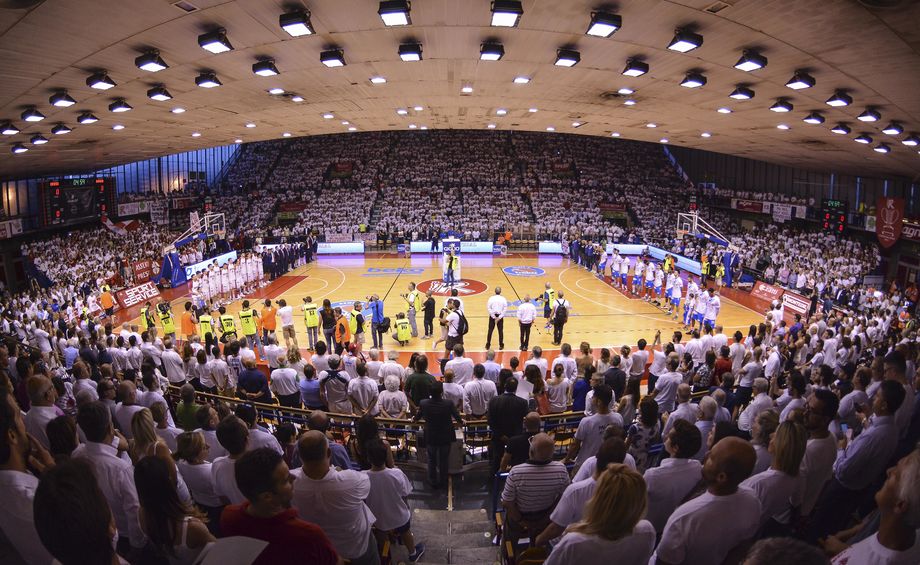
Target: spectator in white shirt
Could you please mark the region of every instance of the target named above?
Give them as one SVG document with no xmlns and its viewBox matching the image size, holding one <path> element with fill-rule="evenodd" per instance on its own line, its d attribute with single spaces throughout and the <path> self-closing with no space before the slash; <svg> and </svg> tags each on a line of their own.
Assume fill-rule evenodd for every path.
<svg viewBox="0 0 920 565">
<path fill-rule="evenodd" d="M 39 441 L 45 449 L 50 448 L 46 429 L 48 422 L 63 414 L 55 405 L 58 397 L 54 385 L 50 379 L 42 375 L 33 375 L 25 382 L 31 404 L 30 410 L 25 414 L 24 421 L 26 431 Z"/>
<path fill-rule="evenodd" d="M 464 356 L 465 351 L 462 343 L 458 344 L 453 347 L 454 358 L 445 363 L 444 370 L 454 370 L 454 382 L 462 386 L 471 381 L 473 377 L 473 370 L 474 364 L 473 360 Z"/>
<path fill-rule="evenodd" d="M 504 349 L 504 331 L 503 327 L 505 314 L 507 310 L 508 304 L 507 299 L 501 295 L 501 287 L 496 286 L 494 295 L 487 300 L 487 308 L 489 319 L 486 344 L 484 349 L 489 350 L 491 347 L 491 341 L 493 333 L 497 326 L 499 339 L 499 350 Z"/>
<path fill-rule="evenodd" d="M 525 294 L 522 301 L 517 310 L 517 318 L 519 323 L 520 337 L 520 351 L 526 351 L 529 347 L 530 332 L 536 316 L 536 307 L 531 301 L 530 294 Z"/>
<path fill-rule="evenodd" d="M 379 390 L 377 382 L 368 376 L 367 367 L 365 363 L 359 362 L 356 367 L 357 377 L 349 381 L 347 388 L 348 396 L 351 402 L 355 416 L 361 416 L 368 414 L 375 416 L 379 414 L 378 404 Z"/>
<path fill-rule="evenodd" d="M 282 448 L 276 437 L 261 427 L 257 423 L 257 413 L 253 406 L 246 404 L 238 404 L 234 412 L 237 417 L 249 428 L 249 436 L 247 448 L 249 451 L 260 448 L 271 448 L 280 454 L 284 453 Z"/>
<path fill-rule="evenodd" d="M 181 356 L 173 349 L 173 341 L 168 338 L 163 341 L 164 350 L 160 355 L 163 366 L 166 372 L 166 376 L 172 386 L 180 386 L 186 382 L 186 372 L 184 363 Z"/>
<path fill-rule="evenodd" d="M 557 365 L 562 365 L 564 368 L 564 377 L 573 383 L 578 376 L 578 370 L 576 360 L 571 355 L 572 350 L 571 345 L 567 343 L 563 343 L 560 349 L 560 355 L 554 359 L 550 370 L 553 371 Z M 542 375 L 544 379 L 547 375 L 547 373 L 544 371 Z M 525 363 L 525 368 L 530 363 Z"/>
<path fill-rule="evenodd" d="M 525 370 L 528 365 L 536 365 L 541 371 L 542 376 L 548 375 L 548 363 L 546 359 L 542 357 L 542 349 L 539 345 L 532 348 L 530 358 L 524 364 Z"/>
<path fill-rule="evenodd" d="M 177 448 L 177 436 L 182 433 L 182 430 L 169 424 L 167 417 L 169 410 L 165 402 L 156 402 L 149 407 L 155 426 L 155 431 L 158 437 L 161 438 L 171 452 L 175 452 Z"/>
<path fill-rule="evenodd" d="M 478 419 L 484 417 L 488 411 L 489 401 L 497 395 L 497 389 L 495 383 L 484 378 L 485 374 L 485 367 L 481 364 L 475 364 L 473 371 L 474 378 L 463 386 L 464 390 L 463 395 L 463 412 L 466 416 Z"/>
<path fill-rule="evenodd" d="M 301 408 L 300 392 L 297 371 L 289 366 L 286 354 L 280 354 L 276 360 L 277 368 L 271 372 L 270 385 L 270 389 L 278 398 L 279 404 L 286 407 Z"/>
<path fill-rule="evenodd" d="M 135 384 L 131 381 L 123 381 L 118 384 L 117 393 L 120 400 L 115 409 L 115 418 L 119 428 L 124 434 L 127 439 L 133 439 L 133 434 L 131 424 L 134 414 L 145 408 L 137 404 L 137 390 Z"/>
<path fill-rule="evenodd" d="M 223 500 L 230 504 L 241 504 L 247 500 L 239 489 L 235 478 L 234 467 L 236 461 L 246 452 L 249 439 L 249 430 L 244 422 L 234 415 L 228 415 L 217 425 L 216 436 L 227 455 L 214 458 L 211 468 L 212 478 L 215 492 Z"/>
<path fill-rule="evenodd" d="M 668 357 L 667 366 L 668 372 L 661 374 L 655 384 L 655 388 L 649 396 L 651 398 L 655 400 L 659 407 L 659 412 L 669 412 L 673 411 L 678 388 L 683 382 L 683 376 L 677 371 L 680 361 L 676 353 L 671 353 Z"/>
<path fill-rule="evenodd" d="M 753 475 L 741 483 L 739 487 L 751 489 L 757 496 L 761 504 L 761 527 L 765 526 L 771 519 L 784 524 L 791 509 L 799 507 L 801 503 L 803 484 L 799 477 L 801 463 L 806 450 L 807 432 L 802 425 L 790 421 L 781 423 L 770 440 L 769 449 L 773 457 L 770 468 L 758 474 Z"/>
<path fill-rule="evenodd" d="M 370 491 L 365 501 L 366 505 L 376 518 L 375 529 L 383 533 L 399 535 L 403 544 L 409 553 L 409 562 L 416 562 L 424 551 L 424 544 L 416 545 L 411 530 L 411 514 L 405 499 L 412 493 L 412 486 L 402 469 L 387 467 L 389 448 L 386 442 L 376 437 L 367 443 L 366 450 L 371 469 L 363 472 L 370 481 Z"/>
<path fill-rule="evenodd" d="M 669 414 L 662 432 L 662 437 L 666 438 L 670 430 L 677 420 L 684 420 L 692 424 L 696 423 L 698 410 L 697 405 L 691 403 L 691 388 L 688 384 L 682 383 L 677 388 L 677 407 Z"/>
<path fill-rule="evenodd" d="M 677 420 L 664 437 L 664 447 L 670 457 L 663 459 L 660 466 L 648 469 L 644 475 L 648 488 L 649 507 L 647 517 L 657 532 L 661 532 L 673 512 L 696 486 L 702 477 L 701 472 L 702 467 L 700 462 L 694 458 L 703 445 L 703 438 L 698 428 L 685 420 Z"/>
<path fill-rule="evenodd" d="M 379 393 L 377 405 L 380 415 L 386 418 L 402 419 L 406 417 L 409 407 L 408 399 L 403 391 L 399 390 L 400 382 L 400 378 L 395 375 L 389 375 L 384 380 L 384 385 L 385 389 Z"/>
<path fill-rule="evenodd" d="M 754 421 L 759 413 L 773 408 L 773 400 L 768 396 L 769 386 L 768 380 L 762 377 L 758 377 L 753 384 L 754 398 L 741 413 L 738 418 L 738 429 L 749 434 L 750 434 Z"/>
<path fill-rule="evenodd" d="M 486 353 L 486 359 L 483 365 L 485 369 L 485 378 L 490 381 L 496 384 L 498 383 L 499 374 L 502 368 L 502 367 L 499 363 L 495 362 L 496 352 L 490 348 Z"/>
<path fill-rule="evenodd" d="M 572 444 L 563 462 L 568 463 L 573 461 L 580 467 L 589 457 L 594 456 L 602 443 L 604 434 L 608 425 L 613 424 L 623 427 L 623 418 L 619 413 L 611 412 L 609 408 L 613 395 L 612 390 L 608 385 L 602 384 L 594 388 L 595 393 L 593 400 L 596 414 L 583 418 L 579 423 Z"/>
</svg>

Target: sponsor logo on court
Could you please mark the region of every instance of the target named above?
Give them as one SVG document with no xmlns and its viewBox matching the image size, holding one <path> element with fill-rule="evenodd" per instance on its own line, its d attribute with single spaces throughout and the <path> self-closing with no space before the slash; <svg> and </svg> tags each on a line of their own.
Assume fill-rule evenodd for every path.
<svg viewBox="0 0 920 565">
<path fill-rule="evenodd" d="M 545 275 L 545 270 L 541 268 L 529 266 L 510 266 L 502 269 L 505 274 L 510 276 L 527 277 L 539 277 Z"/>
<path fill-rule="evenodd" d="M 480 281 L 470 279 L 466 279 L 457 282 L 451 285 L 438 279 L 432 279 L 418 283 L 417 288 L 421 293 L 426 293 L 430 290 L 435 296 L 450 296 L 451 290 L 456 289 L 459 297 L 463 297 L 470 296 L 482 293 L 488 288 L 486 284 Z"/>
<path fill-rule="evenodd" d="M 368 268 L 366 273 L 361 275 L 366 277 L 381 276 L 385 276 L 409 274 L 421 274 L 426 270 L 423 268 L 388 268 L 384 269 L 380 268 Z"/>
</svg>

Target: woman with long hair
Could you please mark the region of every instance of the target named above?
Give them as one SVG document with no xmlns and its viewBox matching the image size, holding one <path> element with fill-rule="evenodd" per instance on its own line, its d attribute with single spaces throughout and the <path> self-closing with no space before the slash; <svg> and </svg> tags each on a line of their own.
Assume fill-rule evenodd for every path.
<svg viewBox="0 0 920 565">
<path fill-rule="evenodd" d="M 602 348 L 600 351 L 600 356 L 595 365 L 596 372 L 603 374 L 611 367 L 611 354 L 610 349 L 606 348 Z"/>
<path fill-rule="evenodd" d="M 628 428 L 626 440 L 628 451 L 635 459 L 637 471 L 644 472 L 648 465 L 649 455 L 648 451 L 651 446 L 660 442 L 661 424 L 658 405 L 654 398 L 646 397 L 639 403 L 638 416 L 635 422 Z"/>
<path fill-rule="evenodd" d="M 762 510 L 761 527 L 765 526 L 772 532 L 781 531 L 781 526 L 788 524 L 792 515 L 790 511 L 801 503 L 802 490 L 798 476 L 801 463 L 805 453 L 808 435 L 803 425 L 790 421 L 785 421 L 777 427 L 769 443 L 769 450 L 773 457 L 770 468 L 745 480 L 740 486 L 752 489 L 760 501 Z M 776 523 L 770 525 L 771 520 Z"/>
<path fill-rule="evenodd" d="M 579 352 L 575 358 L 578 375 L 584 375 L 588 366 L 595 367 L 595 362 L 590 344 L 584 341 L 580 343 Z"/>
<path fill-rule="evenodd" d="M 546 380 L 546 391 L 548 402 L 549 413 L 558 413 L 565 412 L 570 404 L 571 392 L 571 383 L 564 376 L 564 365 L 558 364 L 553 367 L 552 376 Z"/>
<path fill-rule="evenodd" d="M 171 458 L 170 452 L 164 441 L 156 433 L 156 427 L 150 409 L 144 408 L 135 413 L 131 421 L 131 429 L 133 436 L 128 452 L 135 465 L 146 456 L 157 456 Z"/>
<path fill-rule="evenodd" d="M 541 415 L 549 413 L 550 408 L 542 371 L 538 365 L 526 365 L 523 378 L 533 386 L 531 409 L 540 413 Z"/>
<path fill-rule="evenodd" d="M 197 431 L 194 432 L 184 432 L 177 437 L 177 449 L 175 456 L 180 474 L 186 483 L 194 501 L 209 517 L 208 528 L 214 535 L 218 535 L 218 529 L 219 521 L 225 502 L 215 491 L 211 463 L 207 460 L 209 447 L 202 433 Z"/>
<path fill-rule="evenodd" d="M 630 424 L 635 419 L 641 395 L 640 388 L 641 381 L 638 379 L 631 379 L 626 381 L 625 393 L 618 403 L 617 411 L 623 418 L 624 424 Z"/>
<path fill-rule="evenodd" d="M 327 298 L 323 300 L 321 309 L 319 311 L 322 330 L 326 344 L 334 344 L 334 338 L 336 320 L 332 305 L 330 300 Z"/>
<path fill-rule="evenodd" d="M 752 472 L 752 476 L 762 472 L 771 467 L 773 454 L 769 447 L 773 433 L 776 431 L 779 425 L 779 415 L 773 410 L 767 410 L 758 414 L 752 425 L 751 434 L 751 442 L 755 450 L 756 460 L 754 468 Z"/>
<path fill-rule="evenodd" d="M 351 459 L 359 464 L 362 470 L 366 470 L 371 468 L 370 460 L 368 460 L 366 447 L 370 441 L 380 438 L 380 431 L 379 426 L 373 415 L 366 414 L 355 422 L 355 433 L 348 438 L 347 446 Z M 392 453 L 389 449 L 389 443 L 385 441 L 388 449 L 387 467 L 392 468 L 394 464 Z"/>
<path fill-rule="evenodd" d="M 592 497 L 588 503 L 582 520 L 568 527 L 560 542 L 556 545 L 545 564 L 550 565 L 566 565 L 574 563 L 602 563 L 614 561 L 623 565 L 643 565 L 648 563 L 654 549 L 656 538 L 655 529 L 651 523 L 642 519 L 647 509 L 647 487 L 642 475 L 623 464 L 612 464 L 601 474 Z"/>
<path fill-rule="evenodd" d="M 141 528 L 150 540 L 155 549 L 173 565 L 193 564 L 206 545 L 217 541 L 204 524 L 205 516 L 193 506 L 181 501 L 176 489 L 176 480 L 175 467 L 160 457 L 146 457 L 134 467 L 134 479 L 140 505 L 138 516 Z"/>
</svg>

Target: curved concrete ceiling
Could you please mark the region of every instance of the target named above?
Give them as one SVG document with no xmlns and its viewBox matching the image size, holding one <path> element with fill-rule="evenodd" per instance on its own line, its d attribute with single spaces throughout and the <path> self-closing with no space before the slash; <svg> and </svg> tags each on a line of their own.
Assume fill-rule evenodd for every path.
<svg viewBox="0 0 920 565">
<path fill-rule="evenodd" d="M 869 175 L 919 176 L 920 147 L 907 147 L 900 142 L 920 126 L 920 2 L 879 0 L 896 8 L 868 9 L 869 0 L 623 0 L 609 10 L 623 17 L 623 27 L 610 38 L 585 36 L 591 12 L 602 6 L 583 0 L 523 0 L 524 13 L 517 28 L 490 27 L 489 0 L 415 0 L 409 27 L 385 27 L 377 13 L 378 2 L 367 0 L 310 0 L 304 5 L 311 13 L 315 35 L 293 38 L 279 27 L 279 16 L 292 5 L 272 0 L 186 0 L 186 11 L 169 0 L 58 0 L 18 10 L 35 2 L 0 3 L 0 120 L 11 120 L 21 133 L 1 137 L 0 178 L 81 171 L 204 147 L 282 137 L 346 132 L 345 120 L 360 131 L 417 128 L 517 129 L 608 136 L 615 131 L 624 138 L 689 146 L 806 168 Z M 678 26 L 703 34 L 703 46 L 685 54 L 666 49 Z M 198 46 L 198 35 L 222 27 L 235 50 L 215 55 Z M 158 49 L 169 68 L 153 74 L 136 68 L 134 59 L 151 47 Z M 764 69 L 746 73 L 733 67 L 745 49 L 756 49 L 770 61 Z M 423 61 L 403 63 L 396 53 L 400 43 L 421 42 Z M 582 61 L 572 69 L 554 66 L 557 48 L 578 49 Z M 791 90 L 784 85 L 799 68 L 811 74 L 818 84 L 806 90 Z M 480 44 L 486 41 L 500 41 L 506 53 L 500 61 L 480 61 Z M 104 69 L 118 85 L 105 92 L 87 87 L 87 76 Z M 638 58 L 650 64 L 650 73 L 633 79 L 620 74 L 629 58 Z M 342 48 L 347 66 L 329 69 L 320 63 L 321 51 Z M 255 76 L 251 64 L 270 57 L 282 73 L 273 77 Z M 839 88 L 854 98 L 850 107 L 832 108 L 824 103 Z M 196 87 L 195 76 L 212 70 L 224 85 L 209 89 Z M 690 71 L 704 73 L 708 84 L 692 90 L 679 85 Z M 48 97 L 63 89 L 78 103 L 68 108 L 52 107 Z M 174 98 L 160 103 L 146 97 L 148 89 L 163 84 Z M 755 97 L 745 102 L 727 96 L 739 84 L 755 90 Z M 19 115 L 32 105 L 47 117 L 39 123 L 24 122 Z M 868 106 L 879 110 L 882 120 L 871 124 L 855 120 Z M 891 121 L 901 122 L 905 133 L 892 137 L 880 131 Z M 92 111 L 101 121 L 83 126 L 75 121 L 81 111 Z M 122 97 L 134 110 L 112 114 L 107 106 Z M 782 115 L 768 110 L 781 97 L 795 107 Z M 801 121 L 811 111 L 821 111 L 826 121 L 818 126 Z M 831 134 L 830 127 L 842 121 L 853 129 L 849 135 Z M 66 135 L 50 134 L 58 122 L 74 129 Z M 869 146 L 853 142 L 861 132 L 874 138 Z M 51 140 L 40 147 L 29 144 L 36 133 Z M 21 142 L 31 150 L 15 156 L 9 148 Z M 880 141 L 891 146 L 888 155 L 872 151 Z M 514 84 L 518 75 L 531 78 L 529 84 Z M 288 95 L 270 95 L 270 88 L 283 88 Z M 386 77 L 386 84 L 371 84 L 373 76 Z M 617 94 L 622 87 L 636 90 L 631 96 Z M 169 112 L 175 106 L 187 109 L 182 115 Z M 730 115 L 716 112 L 719 107 L 732 108 Z"/>
</svg>

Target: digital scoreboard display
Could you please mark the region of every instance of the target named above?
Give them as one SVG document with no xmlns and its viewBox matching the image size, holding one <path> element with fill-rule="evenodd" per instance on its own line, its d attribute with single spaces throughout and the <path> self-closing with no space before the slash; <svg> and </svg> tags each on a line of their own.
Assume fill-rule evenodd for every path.
<svg viewBox="0 0 920 565">
<path fill-rule="evenodd" d="M 42 214 L 42 225 L 46 227 L 72 225 L 97 220 L 103 215 L 112 213 L 115 209 L 116 188 L 114 178 L 78 178 L 47 181 L 41 186 Z"/>
<path fill-rule="evenodd" d="M 845 232 L 847 221 L 848 201 L 836 199 L 822 199 L 822 211 L 821 216 L 822 230 L 826 232 L 841 233 Z"/>
</svg>

